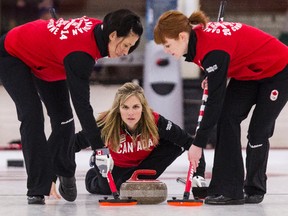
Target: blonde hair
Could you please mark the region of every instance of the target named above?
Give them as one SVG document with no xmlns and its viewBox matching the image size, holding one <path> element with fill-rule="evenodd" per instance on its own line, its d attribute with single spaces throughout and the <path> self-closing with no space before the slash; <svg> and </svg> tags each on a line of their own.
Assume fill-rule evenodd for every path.
<svg viewBox="0 0 288 216">
<path fill-rule="evenodd" d="M 101 113 L 97 119 L 97 123 L 99 127 L 102 127 L 101 136 L 104 141 L 105 145 L 114 151 L 118 151 L 120 144 L 120 131 L 121 127 L 124 123 L 121 118 L 120 111 L 120 107 L 128 98 L 132 96 L 136 96 L 139 100 L 142 106 L 142 115 L 138 123 L 138 126 L 141 130 L 141 136 L 140 134 L 141 144 L 143 149 L 148 149 L 148 145 L 149 139 L 152 139 L 154 146 L 158 144 L 159 137 L 158 130 L 157 126 L 155 122 L 152 109 L 149 106 L 147 101 L 145 97 L 143 88 L 136 84 L 129 82 L 119 88 L 115 96 L 112 106 L 108 111 Z"/>
<path fill-rule="evenodd" d="M 179 33 L 184 32 L 190 33 L 193 25 L 197 25 L 200 24 L 205 28 L 207 24 L 209 19 L 205 14 L 203 11 L 199 11 L 193 12 L 189 18 L 179 11 L 171 10 L 164 13 L 160 16 L 156 25 L 154 29 L 154 40 L 156 44 L 162 44 L 166 43 L 166 39 L 165 38 L 173 39 L 177 40 L 179 36 Z"/>
</svg>

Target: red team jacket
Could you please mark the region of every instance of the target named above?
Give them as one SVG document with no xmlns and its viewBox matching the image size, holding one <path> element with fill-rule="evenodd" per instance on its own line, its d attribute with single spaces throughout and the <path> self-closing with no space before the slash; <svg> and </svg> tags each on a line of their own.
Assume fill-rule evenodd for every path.
<svg viewBox="0 0 288 216">
<path fill-rule="evenodd" d="M 258 29 L 241 23 L 227 22 L 209 22 L 207 26 L 204 30 L 200 27 L 196 27 L 195 30 L 197 38 L 196 53 L 193 62 L 200 66 L 205 56 L 210 52 L 216 50 L 221 50 L 227 52 L 230 56 L 230 62 L 228 72 L 228 77 L 238 80 L 259 80 L 264 78 L 271 77 L 283 70 L 288 63 L 288 49 L 286 45 L 282 43 L 279 43 L 278 39 Z M 216 69 L 213 67 L 208 69 L 207 73 Z"/>
<path fill-rule="evenodd" d="M 256 28 L 241 23 L 227 22 L 209 22 L 204 30 L 200 24 L 194 28 L 190 36 L 188 50 L 185 61 L 193 62 L 201 67 L 208 79 L 209 85 L 208 89 L 209 95 L 206 103 L 205 114 L 202 119 L 201 124 L 197 131 L 193 144 L 200 147 L 205 147 L 208 141 L 208 137 L 219 117 L 226 88 L 227 78 L 233 78 L 236 80 L 260 80 L 271 77 L 281 72 L 288 64 L 288 47 L 282 43 L 276 38 Z"/>
<path fill-rule="evenodd" d="M 14 28 L 7 33 L 4 42 L 5 49 L 8 53 L 24 62 L 31 70 L 34 75 L 40 79 L 50 82 L 63 80 L 67 80 L 69 92 L 77 115 L 82 127 L 81 134 L 87 138 L 92 148 L 95 149 L 103 147 L 103 143 L 100 136 L 100 131 L 96 124 L 92 108 L 90 102 L 90 93 L 89 78 L 96 60 L 108 55 L 108 48 L 105 39 L 104 33 L 101 27 L 102 21 L 93 18 L 84 17 L 67 20 L 59 19 L 41 20 L 37 20 Z M 79 61 L 74 60 L 75 56 L 79 56 Z M 83 67 L 83 62 L 87 63 L 87 67 Z"/>
<path fill-rule="evenodd" d="M 149 146 L 148 150 L 145 150 L 141 148 L 140 134 L 139 133 L 135 142 L 133 142 L 132 137 L 127 131 L 121 129 L 120 134 L 120 149 L 116 152 L 110 149 L 110 152 L 116 166 L 123 167 L 133 167 L 139 165 L 143 160 L 149 156 L 154 148 L 154 145 L 151 139 L 149 139 Z M 158 124 L 159 114 L 154 112 L 153 113 L 155 120 L 156 125 Z"/>
<path fill-rule="evenodd" d="M 101 23 L 103 21 L 92 18 L 85 17 L 67 20 L 60 19 L 58 20 L 53 19 L 47 20 L 37 20 L 15 28 L 8 32 L 5 41 L 5 48 L 10 55 L 17 57 L 20 59 L 31 68 L 33 73 L 40 79 L 48 81 L 66 80 L 66 74 L 64 69 L 63 60 L 65 56 L 74 51 L 82 51 L 91 55 L 95 60 L 102 57 L 96 44 L 96 43 L 93 31 L 96 25 Z"/>
</svg>

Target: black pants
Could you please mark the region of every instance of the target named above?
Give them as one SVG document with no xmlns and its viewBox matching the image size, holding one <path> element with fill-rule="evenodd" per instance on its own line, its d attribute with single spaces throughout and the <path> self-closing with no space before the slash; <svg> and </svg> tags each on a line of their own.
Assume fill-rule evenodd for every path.
<svg viewBox="0 0 288 216">
<path fill-rule="evenodd" d="M 260 194 L 262 195 L 266 193 L 266 179 L 267 181 L 266 171 L 269 148 L 269 139 L 273 134 L 276 119 L 285 105 L 288 99 L 288 93 L 287 89 L 288 83 L 288 66 L 281 73 L 271 78 L 259 81 L 239 81 L 231 79 L 228 85 L 224 103 L 220 119 L 217 126 L 217 142 L 215 150 L 214 163 L 211 180 L 208 193 L 210 195 L 223 195 L 231 198 L 238 199 L 243 198 L 243 190 L 248 194 Z M 249 125 L 248 133 L 247 137 L 248 139 L 246 163 L 246 179 L 244 183 L 244 169 L 241 148 L 241 131 L 240 124 L 248 115 L 254 104 L 255 105 Z M 279 94 L 277 100 L 273 100 L 272 90 L 277 90 Z"/>
<path fill-rule="evenodd" d="M 183 151 L 180 147 L 164 140 L 160 140 L 159 144 L 147 158 L 140 163 L 138 167 L 124 168 L 114 166 L 112 173 L 117 189 L 119 190 L 122 183 L 129 179 L 135 170 L 142 169 L 151 169 L 156 170 L 156 176 L 139 176 L 140 179 L 157 179 L 175 159 L 181 155 Z M 110 189 L 106 178 L 103 178 L 99 172 L 97 167 L 94 168 L 92 168 L 87 172 L 85 182 L 87 191 L 94 194 L 103 194 L 108 195 L 112 193 Z"/>
<path fill-rule="evenodd" d="M 7 54 L 3 47 L 3 37 L 0 41 L 0 78 L 4 87 L 16 105 L 18 120 L 21 122 L 20 131 L 26 170 L 28 175 L 27 184 L 28 191 L 26 195 L 49 195 L 52 180 L 55 175 L 70 177 L 74 176 L 76 166 L 75 161 L 75 155 L 73 147 L 73 140 L 75 131 L 72 110 L 70 104 L 68 89 L 65 81 L 49 82 L 40 80 L 34 77 L 29 68 L 20 60 Z M 50 118 L 52 132 L 47 141 L 44 130 L 44 118 L 41 100 L 42 98 Z"/>
</svg>

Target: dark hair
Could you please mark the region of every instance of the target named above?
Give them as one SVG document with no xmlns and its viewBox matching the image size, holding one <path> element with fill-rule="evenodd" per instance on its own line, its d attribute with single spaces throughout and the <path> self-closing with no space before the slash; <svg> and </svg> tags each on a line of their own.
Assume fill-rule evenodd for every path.
<svg viewBox="0 0 288 216">
<path fill-rule="evenodd" d="M 135 45 L 130 48 L 129 53 L 133 52 L 138 46 L 140 42 L 140 38 L 143 32 L 143 27 L 140 21 L 140 17 L 131 11 L 127 9 L 122 9 L 115 11 L 108 14 L 104 17 L 103 22 L 103 31 L 106 38 L 109 38 L 109 36 L 112 32 L 116 31 L 117 35 L 117 37 L 124 37 L 128 36 L 131 31 L 139 36 L 139 40 L 135 43 Z"/>
</svg>

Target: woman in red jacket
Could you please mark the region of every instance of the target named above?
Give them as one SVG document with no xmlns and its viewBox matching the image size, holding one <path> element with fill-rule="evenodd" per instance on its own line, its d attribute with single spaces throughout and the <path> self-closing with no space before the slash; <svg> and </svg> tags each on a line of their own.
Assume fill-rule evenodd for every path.
<svg viewBox="0 0 288 216">
<path fill-rule="evenodd" d="M 157 113 L 151 110 L 144 95 L 144 91 L 139 85 L 132 83 L 126 83 L 118 89 L 112 106 L 108 111 L 101 113 L 97 121 L 98 124 L 101 129 L 102 139 L 104 140 L 105 146 L 109 148 L 111 157 L 115 163 L 113 168 L 113 162 L 104 163 L 100 161 L 100 166 L 97 159 L 97 154 L 95 159 L 96 163 L 91 165 L 95 166 L 87 172 L 85 181 L 87 191 L 94 194 L 112 194 L 108 184 L 105 171 L 108 169 L 100 169 L 101 165 L 107 166 L 111 171 L 117 187 L 119 189 L 122 183 L 129 179 L 134 171 L 140 169 L 151 169 L 156 170 L 156 175 L 147 177 L 155 179 L 159 177 L 172 162 L 186 150 L 188 150 L 193 142 L 193 138 L 178 126 Z M 77 139 L 76 151 L 88 147 L 84 139 Z M 204 176 L 204 170 L 200 170 L 193 176 Z M 143 175 L 143 179 L 147 178 Z"/>
<path fill-rule="evenodd" d="M 94 120 L 93 110 L 90 104 L 89 91 L 89 77 L 98 58 L 107 57 L 114 58 L 130 54 L 138 46 L 143 29 L 139 16 L 128 10 L 122 9 L 110 13 L 105 16 L 103 21 L 88 17 L 77 18 L 68 20 L 61 19 L 37 20 L 14 28 L 0 39 L 0 78 L 4 87 L 15 103 L 17 110 L 18 118 L 21 123 L 20 131 L 26 169 L 28 176 L 27 185 L 28 204 L 45 204 L 44 195 L 49 195 L 50 187 L 55 173 L 60 179 L 59 192 L 66 201 L 75 201 L 77 193 L 74 174 L 76 169 L 74 145 L 74 120 L 70 103 L 70 95 L 77 115 L 83 128 L 82 135 L 86 138 L 93 149 L 103 146 L 99 129 Z M 41 100 L 43 101 L 50 118 L 52 132 L 47 141 L 44 131 L 44 120 Z"/>
<path fill-rule="evenodd" d="M 273 134 L 276 119 L 288 100 L 288 48 L 277 39 L 258 29 L 241 23 L 231 22 L 210 22 L 203 12 L 199 11 L 192 14 L 189 18 L 177 11 L 167 11 L 161 15 L 154 29 L 154 39 L 157 44 L 162 44 L 166 52 L 178 58 L 184 56 L 186 61 L 195 63 L 203 69 L 207 78 L 209 94 L 204 115 L 191 149 L 190 161 L 196 161 L 200 158 L 202 149 L 206 145 L 209 134 L 217 121 L 217 141 L 212 178 L 205 203 L 219 205 L 253 203 L 261 203 L 266 192 L 266 171 L 269 146 L 269 139 Z M 249 125 L 246 163 L 247 175 L 244 183 L 244 171 L 240 138 L 240 124 L 247 116 L 254 105 L 255 106 Z M 226 78 L 230 78 L 228 85 Z M 244 199 L 243 188 L 245 195 Z"/>
</svg>

